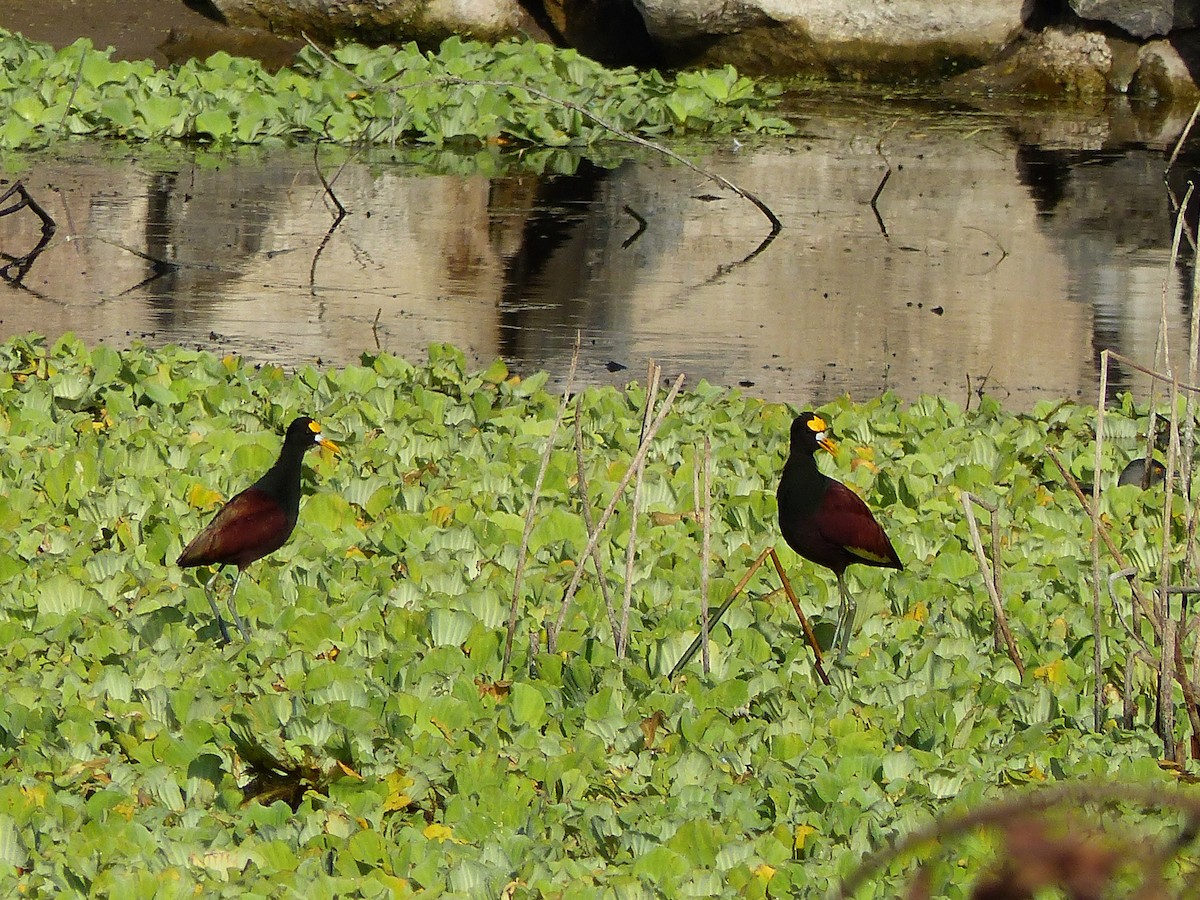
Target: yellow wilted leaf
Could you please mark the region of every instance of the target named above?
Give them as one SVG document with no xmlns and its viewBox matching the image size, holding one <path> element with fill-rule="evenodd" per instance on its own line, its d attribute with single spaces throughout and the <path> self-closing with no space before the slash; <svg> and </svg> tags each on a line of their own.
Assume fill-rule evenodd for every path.
<svg viewBox="0 0 1200 900">
<path fill-rule="evenodd" d="M 754 875 L 759 879 L 765 882 L 771 880 L 776 873 L 776 868 L 764 863 L 754 869 Z"/>
<path fill-rule="evenodd" d="M 112 422 L 106 411 L 102 411 L 97 418 L 86 420 L 79 424 L 78 428 L 81 433 L 99 433 L 106 430 L 112 426 Z"/>
<path fill-rule="evenodd" d="M 854 456 L 852 457 L 850 465 L 852 470 L 856 469 L 861 466 L 865 466 L 870 471 L 875 474 L 878 474 L 880 468 L 873 462 L 874 454 L 873 448 L 861 446 L 854 448 Z"/>
<path fill-rule="evenodd" d="M 1053 662 L 1036 667 L 1033 672 L 1034 677 L 1043 679 L 1051 683 L 1059 685 L 1064 685 L 1066 681 L 1065 663 L 1061 658 Z"/>
<path fill-rule="evenodd" d="M 123 817 L 127 822 L 131 821 L 136 809 L 132 800 L 119 804 L 113 807 L 113 811 Z"/>
<path fill-rule="evenodd" d="M 345 552 L 345 559 L 355 558 L 364 559 L 367 557 L 360 548 L 356 546 L 351 546 Z"/>
<path fill-rule="evenodd" d="M 123 519 L 118 522 L 116 529 L 116 534 L 123 548 L 128 549 L 134 545 L 134 540 L 131 527 L 127 521 Z"/>
<path fill-rule="evenodd" d="M 438 527 L 444 526 L 453 516 L 454 512 L 453 507 L 442 505 L 433 509 L 430 514 L 431 521 Z"/>
<path fill-rule="evenodd" d="M 383 811 L 395 811 L 403 809 L 410 805 L 412 800 L 407 791 L 414 783 L 412 779 L 400 772 L 392 772 L 386 777 L 385 782 L 388 792 L 383 803 Z"/>
<path fill-rule="evenodd" d="M 190 506 L 197 509 L 204 509 L 212 507 L 222 500 L 222 495 L 218 492 L 208 488 L 196 482 L 189 490 L 187 496 L 187 501 Z"/>
<path fill-rule="evenodd" d="M 230 354 L 228 354 L 222 358 L 221 363 L 227 372 L 231 373 L 236 371 L 238 362 L 237 358 Z"/>
<path fill-rule="evenodd" d="M 917 601 L 905 615 L 905 618 L 918 622 L 923 622 L 927 620 L 929 615 L 928 606 L 925 601 Z"/>
<path fill-rule="evenodd" d="M 423 834 L 427 839 L 442 842 L 449 840 L 454 840 L 452 829 L 443 824 L 437 823 L 432 823 L 424 829 Z"/>
<path fill-rule="evenodd" d="M 44 807 L 48 794 L 48 789 L 42 785 L 23 786 L 21 790 L 22 795 L 34 806 L 39 807 Z"/>
<path fill-rule="evenodd" d="M 684 513 L 672 513 L 660 511 L 652 511 L 649 516 L 651 523 L 656 526 L 663 526 L 677 524 L 681 522 L 684 518 Z"/>
<path fill-rule="evenodd" d="M 794 838 L 794 849 L 798 851 L 803 849 L 808 837 L 816 833 L 816 827 L 806 824 L 796 826 Z"/>
<path fill-rule="evenodd" d="M 1045 772 L 1039 766 L 1035 765 L 1030 768 L 1028 773 L 1031 779 L 1037 781 L 1045 781 L 1046 779 Z"/>
<path fill-rule="evenodd" d="M 1050 623 L 1050 635 L 1055 639 L 1060 641 L 1065 639 L 1067 632 L 1067 624 L 1064 617 L 1058 616 Z"/>
</svg>

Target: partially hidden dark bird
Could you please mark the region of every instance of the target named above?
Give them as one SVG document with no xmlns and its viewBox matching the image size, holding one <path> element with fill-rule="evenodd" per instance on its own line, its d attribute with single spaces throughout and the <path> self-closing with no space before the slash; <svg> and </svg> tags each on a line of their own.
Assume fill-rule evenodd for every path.
<svg viewBox="0 0 1200 900">
<path fill-rule="evenodd" d="M 795 417 L 791 427 L 789 456 L 784 466 L 777 492 L 779 524 L 784 540 L 800 556 L 832 570 L 836 575 L 841 603 L 835 640 L 839 646 L 838 661 L 844 657 L 856 615 L 856 605 L 845 584 L 844 574 L 847 567 L 853 564 L 899 569 L 903 566 L 892 544 L 864 501 L 853 491 L 838 481 L 826 476 L 818 469 L 815 453 L 819 448 L 835 455 L 837 448 L 824 419 L 809 411 Z"/>
<path fill-rule="evenodd" d="M 1148 461 L 1143 456 L 1130 461 L 1121 472 L 1118 478 L 1118 486 L 1135 485 L 1144 489 L 1163 481 L 1166 474 L 1166 467 L 1156 459 Z"/>
<path fill-rule="evenodd" d="M 319 424 L 306 415 L 292 421 L 287 430 L 279 457 L 273 466 L 252 485 L 235 496 L 219 510 L 208 524 L 186 547 L 176 562 L 181 567 L 237 565 L 238 571 L 228 602 L 229 610 L 244 640 L 248 640 L 248 631 L 234 604 L 238 585 L 247 566 L 280 548 L 289 538 L 298 520 L 302 461 L 306 452 L 316 446 L 322 446 L 336 453 L 340 452 L 336 444 L 324 438 Z M 211 593 L 213 585 L 221 571 L 219 567 L 205 587 L 206 596 L 224 639 L 228 644 L 229 634 Z"/>
</svg>

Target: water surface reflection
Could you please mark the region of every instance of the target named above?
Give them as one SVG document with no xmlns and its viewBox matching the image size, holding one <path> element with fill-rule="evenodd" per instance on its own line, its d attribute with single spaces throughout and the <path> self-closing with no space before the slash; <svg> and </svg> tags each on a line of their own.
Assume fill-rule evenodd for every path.
<svg viewBox="0 0 1200 900">
<path fill-rule="evenodd" d="M 251 149 L 224 156 L 137 155 L 114 147 L 76 147 L 25 160 L 20 176 L 59 224 L 57 236 L 20 285 L 3 285 L 1 334 L 77 332 L 89 341 L 181 343 L 283 364 L 351 362 L 375 346 L 419 360 L 430 341 L 452 341 L 483 365 L 499 354 L 517 370 L 564 374 L 575 332 L 583 333 L 582 374 L 590 383 L 625 382 L 654 358 L 668 369 L 773 399 L 811 404 L 846 392 L 861 399 L 891 388 L 908 397 L 932 391 L 962 402 L 981 387 L 1019 409 L 1043 397 L 1095 397 L 1097 352 L 1108 346 L 1148 363 L 1152 361 L 1174 226 L 1161 149 L 1059 149 L 1024 139 L 997 117 L 887 116 L 881 111 L 807 120 L 799 138 L 692 146 L 691 158 L 761 196 L 786 227 L 764 252 L 746 261 L 768 233 L 768 222 L 752 205 L 692 173 L 645 152 L 610 168 L 583 161 L 569 174 L 536 176 L 488 163 L 465 175 L 439 173 L 390 151 L 321 160 L 349 214 L 331 234 L 332 213 L 309 149 Z M 40 224 L 31 216 L 0 217 L 0 250 L 12 255 L 36 243 Z M 1183 286 L 1172 283 L 1166 308 L 1173 352 L 1183 350 L 1190 309 Z M 1185 158 L 1172 178 L 1177 189 L 1195 167 Z M 893 171 L 874 208 L 870 202 L 888 165 Z"/>
</svg>

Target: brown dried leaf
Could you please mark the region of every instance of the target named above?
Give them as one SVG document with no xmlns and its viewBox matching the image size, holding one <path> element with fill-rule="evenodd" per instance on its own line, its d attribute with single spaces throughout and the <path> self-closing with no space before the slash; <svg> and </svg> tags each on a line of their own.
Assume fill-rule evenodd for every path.
<svg viewBox="0 0 1200 900">
<path fill-rule="evenodd" d="M 489 682 L 481 678 L 476 678 L 475 683 L 481 697 L 489 696 L 499 699 L 505 698 L 509 693 L 511 689 L 511 681 L 507 681 Z"/>
<path fill-rule="evenodd" d="M 651 749 L 655 739 L 657 730 L 662 724 L 664 720 L 664 713 L 660 710 L 654 713 L 650 716 L 642 719 L 640 725 L 644 738 L 644 745 L 645 749 Z"/>
</svg>

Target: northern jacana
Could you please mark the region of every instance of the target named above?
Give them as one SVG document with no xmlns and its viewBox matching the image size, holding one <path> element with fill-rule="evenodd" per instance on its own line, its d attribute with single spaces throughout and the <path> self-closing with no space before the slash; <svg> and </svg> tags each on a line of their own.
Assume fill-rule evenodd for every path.
<svg viewBox="0 0 1200 900">
<path fill-rule="evenodd" d="M 844 572 L 852 564 L 902 569 L 902 564 L 886 534 L 862 499 L 846 486 L 820 472 L 814 454 L 819 448 L 834 454 L 838 449 L 823 418 L 806 411 L 794 419 L 791 427 L 789 456 L 784 466 L 777 492 L 779 522 L 782 535 L 790 547 L 802 557 L 832 570 L 837 577 L 840 599 L 840 614 L 835 639 L 840 635 L 838 661 L 844 657 L 856 615 L 856 604 L 845 585 Z"/>
<path fill-rule="evenodd" d="M 1148 463 L 1146 458 L 1140 457 L 1130 461 L 1121 472 L 1118 478 L 1118 486 L 1131 485 L 1136 485 L 1143 489 L 1162 482 L 1166 474 L 1166 467 L 1157 460 L 1152 460 Z"/>
<path fill-rule="evenodd" d="M 323 438 L 320 425 L 309 417 L 303 416 L 295 419 L 289 426 L 277 461 L 261 478 L 233 498 L 219 510 L 208 524 L 184 549 L 176 562 L 181 567 L 237 565 L 238 571 L 228 603 L 233 618 L 244 639 L 248 640 L 248 632 L 234 605 L 234 599 L 241 576 L 249 564 L 278 549 L 287 541 L 298 520 L 302 460 L 307 450 L 319 445 L 339 453 L 336 443 Z M 211 594 L 212 587 L 221 569 L 206 583 L 205 592 L 224 639 L 228 644 L 229 634 Z"/>
</svg>

